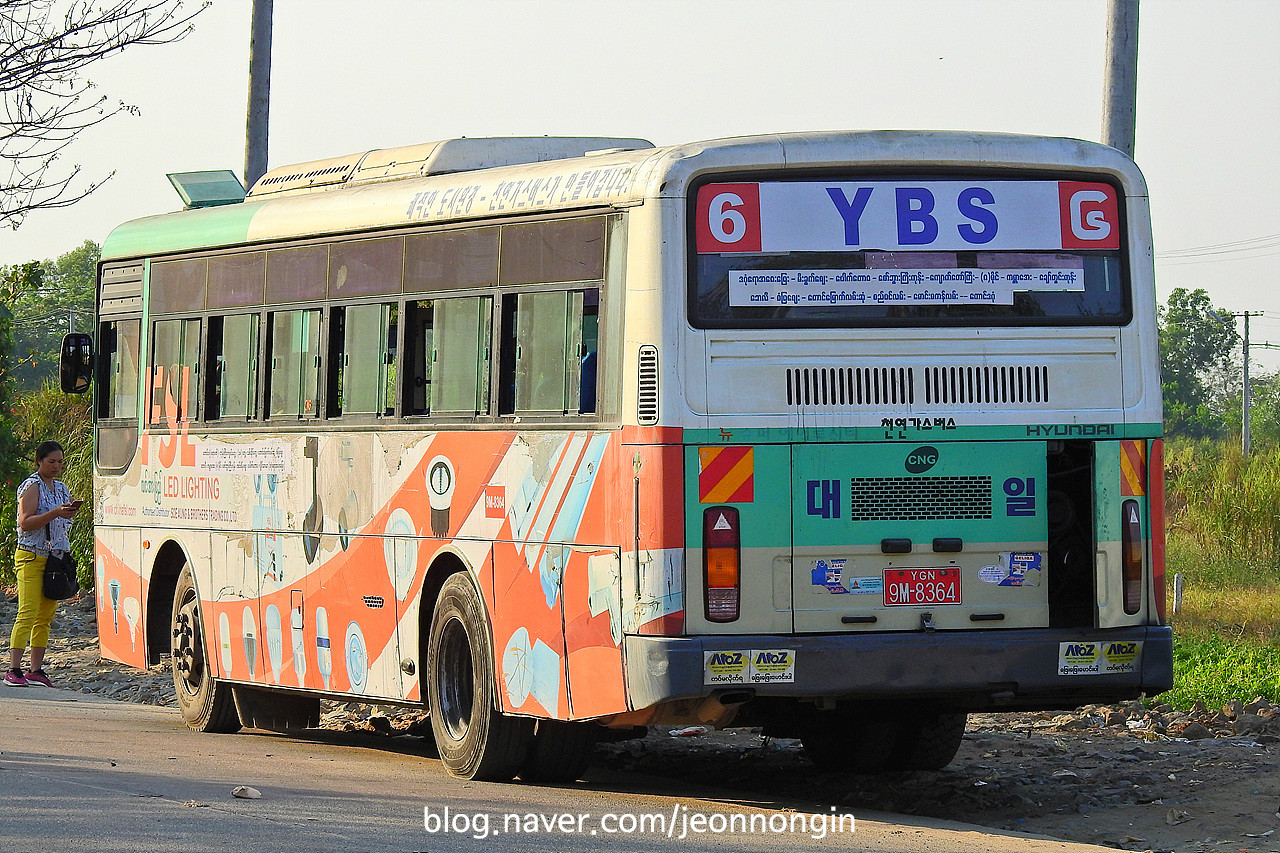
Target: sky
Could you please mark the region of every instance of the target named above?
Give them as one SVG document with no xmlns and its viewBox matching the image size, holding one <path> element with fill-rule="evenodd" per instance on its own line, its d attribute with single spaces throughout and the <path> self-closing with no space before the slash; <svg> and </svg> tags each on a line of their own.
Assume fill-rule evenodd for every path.
<svg viewBox="0 0 1280 853">
<path fill-rule="evenodd" d="M 268 167 L 460 136 L 563 135 L 642 137 L 660 145 L 759 133 L 844 129 L 945 129 L 1006 131 L 1098 140 L 1101 136 L 1106 0 L 275 0 Z M 1232 312 L 1265 312 L 1251 320 L 1252 343 L 1280 340 L 1280 0 L 1140 0 L 1136 159 L 1149 184 L 1157 262 L 1157 296 L 1163 302 L 1174 287 L 1205 288 L 1215 305 Z M 209 169 L 243 171 L 251 0 L 212 0 L 187 38 L 172 45 L 139 46 L 92 66 L 88 74 L 102 93 L 139 108 L 89 131 L 64 155 L 92 178 L 115 175 L 92 196 L 68 209 L 33 213 L 17 231 L 0 230 L 0 265 L 56 257 L 90 239 L 101 244 L 114 225 L 182 207 L 165 173 Z M 1252 349 L 1254 367 L 1280 370 L 1280 350 Z"/>
</svg>

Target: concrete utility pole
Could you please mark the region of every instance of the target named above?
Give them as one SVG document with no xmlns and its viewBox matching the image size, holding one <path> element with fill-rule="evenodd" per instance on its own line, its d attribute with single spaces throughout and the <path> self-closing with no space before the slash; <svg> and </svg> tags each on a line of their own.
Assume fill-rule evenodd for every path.
<svg viewBox="0 0 1280 853">
<path fill-rule="evenodd" d="M 268 134 L 269 114 L 273 0 L 254 0 L 253 5 L 250 56 L 245 167 L 244 177 L 246 191 L 267 171 Z"/>
<path fill-rule="evenodd" d="M 1233 321 L 1238 316 L 1244 318 L 1243 336 L 1242 433 L 1241 440 L 1242 456 L 1249 457 L 1251 450 L 1251 429 L 1250 418 L 1251 400 L 1250 377 L 1250 342 L 1249 321 L 1251 316 L 1263 316 L 1264 312 L 1253 312 L 1245 311 L 1238 314 L 1221 315 L 1210 309 L 1210 314 L 1227 328 L 1234 329 L 1234 322 L 1227 324 L 1228 319 Z M 1274 345 L 1263 343 L 1256 345 L 1273 349 Z"/>
<path fill-rule="evenodd" d="M 1249 372 L 1250 365 L 1249 352 L 1249 326 L 1250 312 L 1245 311 L 1242 315 L 1244 319 L 1243 336 L 1243 353 L 1242 424 L 1242 455 L 1248 458 L 1251 448 L 1250 419 L 1251 398 Z M 1251 316 L 1259 316 L 1263 312 L 1256 312 Z"/>
<path fill-rule="evenodd" d="M 1135 145 L 1136 99 L 1138 45 L 1138 0 L 1108 0 L 1107 50 L 1104 77 L 1103 126 L 1102 142 L 1122 151 L 1133 158 Z"/>
</svg>

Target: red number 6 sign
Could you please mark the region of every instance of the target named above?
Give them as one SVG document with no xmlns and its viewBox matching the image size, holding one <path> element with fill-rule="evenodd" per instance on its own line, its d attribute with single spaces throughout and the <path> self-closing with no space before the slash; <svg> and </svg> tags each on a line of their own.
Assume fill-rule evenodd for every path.
<svg viewBox="0 0 1280 853">
<path fill-rule="evenodd" d="M 698 253 L 743 252 L 760 252 L 761 244 L 759 186 L 754 183 L 737 184 L 708 184 L 699 189 L 697 198 L 696 245 Z"/>
</svg>

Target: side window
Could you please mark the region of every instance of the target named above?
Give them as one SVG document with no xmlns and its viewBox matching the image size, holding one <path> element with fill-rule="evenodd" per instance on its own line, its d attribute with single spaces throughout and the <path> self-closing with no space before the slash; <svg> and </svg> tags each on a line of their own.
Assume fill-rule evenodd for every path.
<svg viewBox="0 0 1280 853">
<path fill-rule="evenodd" d="M 196 401 L 198 396 L 199 378 L 200 319 L 175 319 L 158 321 L 153 326 L 152 371 L 149 423 L 159 425 L 172 421 L 191 420 L 197 416 Z"/>
<path fill-rule="evenodd" d="M 136 319 L 101 323 L 99 335 L 99 386 L 98 417 L 105 419 L 137 417 L 140 342 L 140 321 Z"/>
<path fill-rule="evenodd" d="M 406 306 L 406 343 L 405 361 L 407 374 L 404 392 L 406 396 L 406 413 L 413 415 L 425 415 L 430 413 L 432 373 L 434 300 L 418 300 L 408 302 Z"/>
<path fill-rule="evenodd" d="M 503 297 L 502 397 L 500 411 L 504 414 L 528 414 L 559 415 L 593 413 L 596 407 L 596 354 L 598 338 L 599 289 L 508 294 Z"/>
<path fill-rule="evenodd" d="M 433 414 L 487 414 L 489 394 L 489 364 L 491 340 L 492 297 L 436 299 L 431 310 L 430 361 L 427 383 L 429 412 Z"/>
<path fill-rule="evenodd" d="M 335 309 L 331 315 L 330 340 L 332 386 L 330 398 L 330 415 L 393 415 L 398 305 L 388 303 L 351 306 Z"/>
<path fill-rule="evenodd" d="M 259 331 L 259 314 L 242 314 L 210 319 L 208 354 L 210 365 L 205 412 L 206 420 L 232 419 L 249 420 L 256 415 L 257 368 Z"/>
<path fill-rule="evenodd" d="M 268 360 L 269 366 L 268 383 L 268 417 L 278 417 L 317 418 L 320 383 L 320 310 L 275 311 L 269 315 Z"/>
</svg>

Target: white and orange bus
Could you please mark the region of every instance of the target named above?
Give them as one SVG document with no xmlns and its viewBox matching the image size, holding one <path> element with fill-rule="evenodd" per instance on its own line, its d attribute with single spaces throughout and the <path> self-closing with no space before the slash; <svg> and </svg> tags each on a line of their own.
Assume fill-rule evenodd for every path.
<svg viewBox="0 0 1280 853">
<path fill-rule="evenodd" d="M 96 566 L 102 653 L 141 668 L 170 656 L 183 718 L 200 731 L 315 725 L 321 696 L 426 708 L 447 770 L 470 779 L 570 779 L 582 772 L 601 727 L 730 722 L 800 739 L 819 765 L 854 770 L 942 767 L 955 755 L 969 710 L 1062 708 L 1158 693 L 1172 684 L 1171 633 L 1164 620 L 1160 386 L 1146 185 L 1132 161 L 1088 141 L 977 133 L 828 132 L 727 139 L 657 149 L 638 139 L 461 139 L 290 166 L 266 174 L 243 199 L 129 222 L 109 235 L 101 260 L 96 343 Z M 68 384 L 87 381 L 88 360 L 64 366 Z"/>
</svg>

